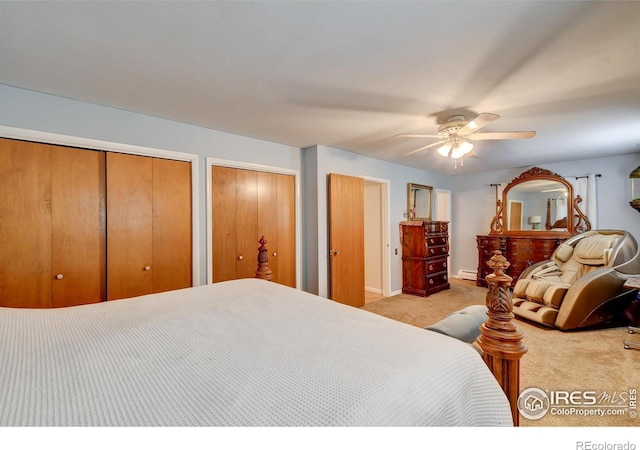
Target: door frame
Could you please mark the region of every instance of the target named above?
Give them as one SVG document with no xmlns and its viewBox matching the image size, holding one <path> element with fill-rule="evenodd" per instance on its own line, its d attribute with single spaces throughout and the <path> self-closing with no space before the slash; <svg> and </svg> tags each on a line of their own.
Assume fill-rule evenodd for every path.
<svg viewBox="0 0 640 450">
<path fill-rule="evenodd" d="M 450 190 L 435 188 L 434 211 L 432 215 L 433 220 L 440 221 L 444 221 L 449 222 L 449 242 L 451 242 L 451 235 L 452 231 L 451 220 L 451 206 L 452 202 L 451 199 L 452 195 Z M 447 258 L 447 277 L 451 279 L 451 251 L 448 251 L 449 255 Z M 446 197 L 446 216 L 442 217 L 440 213 L 442 209 L 440 204 L 442 197 Z"/>
<path fill-rule="evenodd" d="M 382 279 L 382 294 L 385 298 L 390 296 L 391 277 L 390 266 L 391 262 L 390 239 L 390 180 L 366 176 L 360 176 L 363 180 L 375 183 L 381 186 L 381 236 L 381 245 L 382 253 L 381 257 Z"/>
<path fill-rule="evenodd" d="M 212 186 L 211 171 L 212 166 L 220 166 L 232 168 L 259 171 L 294 176 L 295 190 L 295 228 L 296 288 L 300 289 L 302 285 L 302 243 L 301 216 L 300 175 L 299 170 L 278 167 L 266 165 L 229 160 L 212 157 L 206 157 L 206 190 L 207 238 L 208 243 L 212 243 L 212 233 L 213 213 L 211 193 Z M 211 245 L 207 245 L 207 284 L 213 283 L 213 257 Z M 256 254 L 256 268 L 257 266 L 257 252 Z"/>
<path fill-rule="evenodd" d="M 168 150 L 113 142 L 60 134 L 4 126 L 0 125 L 0 137 L 11 139 L 16 139 L 37 142 L 45 144 L 66 146 L 92 150 L 162 158 L 190 162 L 191 166 L 192 230 L 192 286 L 200 286 L 200 232 L 199 227 L 200 223 L 199 212 L 200 197 L 199 190 L 199 155 Z"/>
</svg>

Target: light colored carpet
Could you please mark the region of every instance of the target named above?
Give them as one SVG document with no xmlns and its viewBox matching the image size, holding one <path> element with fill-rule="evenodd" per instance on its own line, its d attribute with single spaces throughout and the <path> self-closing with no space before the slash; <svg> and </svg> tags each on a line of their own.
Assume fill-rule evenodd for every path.
<svg viewBox="0 0 640 450">
<path fill-rule="evenodd" d="M 623 339 L 640 340 L 640 335 L 629 335 L 625 326 L 598 330 L 563 332 L 516 319 L 516 323 L 525 336 L 523 341 L 529 349 L 521 361 L 521 391 L 529 387 L 536 387 L 548 393 L 552 391 L 595 391 L 603 410 L 609 411 L 620 402 L 625 410 L 624 415 L 586 416 L 575 413 L 567 415 L 553 415 L 549 413 L 539 420 L 529 420 L 521 416 L 520 426 L 566 427 L 581 426 L 640 426 L 640 419 L 632 417 L 628 393 L 633 389 L 640 390 L 640 351 L 623 349 Z M 422 328 L 438 321 L 450 313 L 473 304 L 485 304 L 487 289 L 475 286 L 475 282 L 453 279 L 450 289 L 425 298 L 411 295 L 400 295 L 379 300 L 365 305 L 362 309 Z M 639 404 L 636 411 L 640 411 Z"/>
</svg>

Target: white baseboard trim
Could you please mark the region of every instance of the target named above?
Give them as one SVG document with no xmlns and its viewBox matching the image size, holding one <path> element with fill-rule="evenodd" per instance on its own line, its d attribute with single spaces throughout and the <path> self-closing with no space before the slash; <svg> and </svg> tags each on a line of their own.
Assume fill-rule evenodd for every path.
<svg viewBox="0 0 640 450">
<path fill-rule="evenodd" d="M 365 287 L 365 291 L 368 292 L 376 294 L 382 295 L 382 289 L 369 287 Z"/>
</svg>

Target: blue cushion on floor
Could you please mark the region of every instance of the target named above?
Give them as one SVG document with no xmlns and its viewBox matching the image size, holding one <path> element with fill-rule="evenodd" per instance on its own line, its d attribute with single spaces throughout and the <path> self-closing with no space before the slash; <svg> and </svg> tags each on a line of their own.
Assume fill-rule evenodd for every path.
<svg viewBox="0 0 640 450">
<path fill-rule="evenodd" d="M 479 327 L 487 320 L 487 308 L 483 305 L 472 305 L 453 313 L 447 316 L 441 320 L 424 328 L 426 329 L 450 336 L 458 339 L 464 342 L 473 343 L 480 334 Z"/>
</svg>

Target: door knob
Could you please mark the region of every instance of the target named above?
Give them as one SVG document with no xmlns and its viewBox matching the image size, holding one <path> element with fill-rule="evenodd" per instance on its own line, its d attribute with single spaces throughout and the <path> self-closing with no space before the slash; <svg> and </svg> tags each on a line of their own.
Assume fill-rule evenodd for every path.
<svg viewBox="0 0 640 450">
<path fill-rule="evenodd" d="M 275 252 L 273 252 L 272 256 L 275 257 L 277 256 L 277 253 Z"/>
<path fill-rule="evenodd" d="M 64 278 L 63 274 L 59 273 L 60 274 L 57 274 L 55 278 L 59 280 L 63 279 Z"/>
<path fill-rule="evenodd" d="M 145 272 L 146 271 L 148 271 L 152 268 L 148 265 L 144 267 Z"/>
<path fill-rule="evenodd" d="M 238 255 L 238 260 L 243 260 L 243 256 L 241 254 L 239 257 Z"/>
</svg>

